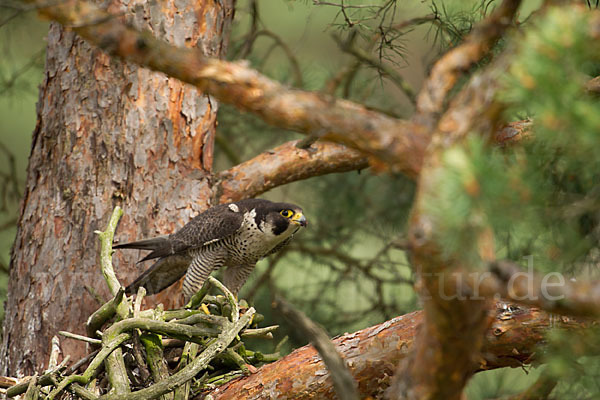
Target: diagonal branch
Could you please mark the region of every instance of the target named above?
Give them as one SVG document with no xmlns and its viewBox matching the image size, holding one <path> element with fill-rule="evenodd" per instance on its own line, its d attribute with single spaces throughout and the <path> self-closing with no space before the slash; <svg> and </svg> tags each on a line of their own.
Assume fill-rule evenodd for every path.
<svg viewBox="0 0 600 400">
<path fill-rule="evenodd" d="M 251 159 L 218 174 L 215 186 L 215 204 L 238 200 L 259 195 L 274 187 L 295 181 L 321 175 L 363 169 L 368 167 L 368 160 L 360 153 L 342 145 L 326 142 L 317 142 L 307 149 L 297 148 L 298 141 L 291 141 L 273 149 L 262 153 Z"/>
<path fill-rule="evenodd" d="M 331 377 L 336 394 L 338 398 L 346 400 L 357 400 L 360 398 L 357 390 L 357 385 L 348 368 L 348 366 L 330 340 L 326 331 L 303 313 L 292 306 L 283 299 L 277 299 L 274 304 L 274 308 L 287 320 L 290 326 L 292 326 L 315 347 L 327 368 L 328 372 Z"/>
<path fill-rule="evenodd" d="M 149 31 L 141 32 L 127 26 L 117 18 L 86 1 L 70 0 L 55 6 L 38 8 L 40 15 L 58 22 L 70 28 L 88 41 L 98 46 L 110 54 L 152 69 L 193 85 L 223 102 L 233 104 L 240 110 L 252 112 L 274 126 L 297 131 L 356 148 L 384 163 L 389 163 L 391 169 L 415 177 L 420 169 L 422 155 L 428 141 L 425 131 L 411 122 L 395 119 L 350 101 L 337 99 L 320 93 L 295 90 L 280 84 L 247 67 L 245 63 L 233 63 L 205 57 L 198 49 L 178 48 L 153 37 Z"/>
</svg>

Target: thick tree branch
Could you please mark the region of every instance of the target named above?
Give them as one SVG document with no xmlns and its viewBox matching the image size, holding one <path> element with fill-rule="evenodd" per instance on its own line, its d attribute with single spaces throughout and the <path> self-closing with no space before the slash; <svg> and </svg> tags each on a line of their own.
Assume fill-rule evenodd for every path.
<svg viewBox="0 0 600 400">
<path fill-rule="evenodd" d="M 496 298 L 500 297 L 509 301 L 540 308 L 551 313 L 583 317 L 600 317 L 600 281 L 571 281 L 557 271 L 543 275 L 529 271 L 525 271 L 518 265 L 510 261 L 496 261 L 489 263 L 487 272 L 473 272 L 454 276 L 449 284 L 461 285 L 466 282 L 469 286 L 460 290 L 466 297 L 473 296 L 484 296 L 490 298 Z"/>
<path fill-rule="evenodd" d="M 451 148 L 460 148 L 472 132 L 493 134 L 498 125 L 498 111 L 494 109 L 494 95 L 498 87 L 497 72 L 503 70 L 504 63 L 494 62 L 481 73 L 474 75 L 460 93 L 455 97 L 446 111 L 443 107 L 448 93 L 462 72 L 483 56 L 511 22 L 521 1 L 504 0 L 498 9 L 476 27 L 461 45 L 447 53 L 435 66 L 418 99 L 418 109 L 415 119 L 434 130 L 431 143 L 427 150 L 410 219 L 409 232 L 412 260 L 422 293 L 425 312 L 424 322 L 413 352 L 399 367 L 392 386 L 387 393 L 388 399 L 460 399 L 465 385 L 471 376 L 483 345 L 483 336 L 487 325 L 486 314 L 488 305 L 483 298 L 457 298 L 456 288 L 448 288 L 439 276 L 449 275 L 458 270 L 478 268 L 473 262 L 478 259 L 493 260 L 494 254 L 492 230 L 483 227 L 473 234 L 477 237 L 470 254 L 458 253 L 448 254 L 440 242 L 440 227 L 444 222 L 433 212 L 444 199 L 439 190 L 446 166 L 444 156 Z"/>
<path fill-rule="evenodd" d="M 351 334 L 347 334 L 333 340 L 337 350 L 345 360 L 359 386 L 359 393 L 363 398 L 370 396 L 377 398 L 389 383 L 389 379 L 399 364 L 413 348 L 414 341 L 419 327 L 423 321 L 423 312 L 417 311 Z M 235 398 L 239 400 L 277 398 L 281 400 L 290 399 L 335 399 L 333 387 L 326 368 L 313 346 L 304 346 L 277 362 L 261 367 L 256 374 L 233 381 L 210 392 L 214 400 Z M 537 360 L 541 354 L 537 345 L 544 342 L 544 335 L 553 327 L 575 332 L 583 332 L 588 324 L 566 318 L 557 321 L 548 314 L 536 309 L 509 307 L 499 303 L 490 316 L 491 321 L 484 340 L 482 355 L 478 365 L 479 371 L 507 367 L 519 367 Z M 456 331 L 457 336 L 464 333 Z"/>
<path fill-rule="evenodd" d="M 246 197 L 254 197 L 275 187 L 291 182 L 325 174 L 351 171 L 367 168 L 368 164 L 366 157 L 357 151 L 342 145 L 326 142 L 318 142 L 313 144 L 307 149 L 301 149 L 297 147 L 298 141 L 291 141 L 273 149 L 262 153 L 251 159 L 218 174 L 215 189 L 215 204 L 239 200 Z"/>
<path fill-rule="evenodd" d="M 521 2 L 520 0 L 505 0 L 493 13 L 474 28 L 460 45 L 444 54 L 436 63 L 417 98 L 417 116 L 432 123 L 436 122 L 431 116 L 441 113 L 448 94 L 457 82 L 458 78 L 484 56 L 485 56 L 511 23 Z"/>
<path fill-rule="evenodd" d="M 205 57 L 198 49 L 178 48 L 153 37 L 149 31 L 140 32 L 127 26 L 116 17 L 85 1 L 72 0 L 50 7 L 42 7 L 37 10 L 41 15 L 60 23 L 76 32 L 88 41 L 98 46 L 110 54 L 152 69 L 191 84 L 221 101 L 232 104 L 241 110 L 253 112 L 272 125 L 309 134 L 330 141 L 341 143 L 359 149 L 366 154 L 388 164 L 390 169 L 415 177 L 420 169 L 421 158 L 428 141 L 426 132 L 419 126 L 407 121 L 398 120 L 368 109 L 361 105 L 322 94 L 291 89 L 272 80 L 247 67 L 245 63 L 232 63 Z"/>
</svg>

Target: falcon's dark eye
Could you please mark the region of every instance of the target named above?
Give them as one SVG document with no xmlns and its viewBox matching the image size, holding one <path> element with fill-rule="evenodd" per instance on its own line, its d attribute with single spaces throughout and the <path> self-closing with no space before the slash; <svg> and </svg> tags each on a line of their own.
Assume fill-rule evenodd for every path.
<svg viewBox="0 0 600 400">
<path fill-rule="evenodd" d="M 285 210 L 281 210 L 280 213 L 283 217 L 288 218 L 292 217 L 294 213 L 292 210 L 287 209 Z"/>
</svg>

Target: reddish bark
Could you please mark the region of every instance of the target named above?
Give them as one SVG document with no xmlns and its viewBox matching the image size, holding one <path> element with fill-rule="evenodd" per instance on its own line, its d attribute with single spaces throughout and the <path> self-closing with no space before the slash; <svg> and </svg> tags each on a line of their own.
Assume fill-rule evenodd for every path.
<svg viewBox="0 0 600 400">
<path fill-rule="evenodd" d="M 354 377 L 358 383 L 361 396 L 366 397 L 381 398 L 383 391 L 389 384 L 390 377 L 395 371 L 400 362 L 405 359 L 414 346 L 415 338 L 423 321 L 423 311 L 417 311 L 369 328 L 334 339 L 335 346 L 349 366 Z M 214 400 L 235 398 L 239 400 L 278 399 L 335 399 L 333 387 L 326 368 L 313 346 L 304 346 L 277 362 L 263 366 L 255 374 L 229 383 L 210 392 Z M 484 370 L 506 367 L 518 367 L 535 360 L 536 355 L 540 355 L 538 345 L 543 342 L 544 335 L 552 326 L 572 331 L 582 331 L 588 324 L 568 319 L 556 321 L 547 313 L 534 309 L 519 308 L 505 309 L 500 304 L 498 309 L 494 309 L 483 342 L 481 357 L 475 361 L 475 369 Z M 450 327 L 457 334 L 464 334 L 459 327 Z"/>
<path fill-rule="evenodd" d="M 216 201 L 220 203 L 239 200 L 243 197 L 254 197 L 263 193 L 272 188 L 291 182 L 325 174 L 344 172 L 368 168 L 368 160 L 360 153 L 341 145 L 328 142 L 318 142 L 313 144 L 307 149 L 301 149 L 296 146 L 301 141 L 291 141 L 271 150 L 266 151 L 251 159 L 217 175 L 218 180 L 215 186 L 215 193 Z"/>
<path fill-rule="evenodd" d="M 53 23 L 49 31 L 45 78 L 41 88 L 38 109 L 38 123 L 34 133 L 25 193 L 13 251 L 1 356 L 1 373 L 20 376 L 42 370 L 47 362 L 51 338 L 60 328 L 84 334 L 82 322 L 99 307 L 84 287 L 89 286 L 108 297 L 97 259 L 99 241 L 93 231 L 104 227 L 115 204 L 121 204 L 126 211 L 119 228 L 118 239 L 127 240 L 167 233 L 182 225 L 209 204 L 211 193 L 208 178 L 212 163 L 212 143 L 216 122 L 216 105 L 213 100 L 179 81 L 115 59 L 84 41 L 77 35 Z M 225 46 L 232 9 L 231 2 L 199 2 L 182 0 L 177 2 L 136 4 L 128 15 L 166 40 L 181 45 L 196 47 L 209 56 L 218 57 Z M 120 252 L 115 258 L 117 272 L 125 284 L 147 266 L 136 266 L 138 252 Z M 75 359 L 84 354 L 85 346 L 79 341 L 64 339 L 61 345 L 63 352 Z M 168 294 L 160 300 L 172 306 L 174 296 Z M 115 3 L 111 7 L 120 13 L 126 7 Z"/>
</svg>

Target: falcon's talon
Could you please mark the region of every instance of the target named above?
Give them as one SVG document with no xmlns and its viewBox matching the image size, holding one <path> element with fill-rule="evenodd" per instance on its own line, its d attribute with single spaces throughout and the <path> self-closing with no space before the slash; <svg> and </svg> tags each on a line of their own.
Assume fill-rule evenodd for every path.
<svg viewBox="0 0 600 400">
<path fill-rule="evenodd" d="M 211 315 L 211 314 L 206 304 L 204 303 L 202 303 L 200 307 L 205 314 L 210 315 Z"/>
<path fill-rule="evenodd" d="M 215 206 L 198 215 L 178 231 L 170 235 L 116 245 L 112 248 L 129 248 L 152 251 L 141 260 L 158 259 L 154 264 L 125 289 L 127 294 L 134 294 L 140 286 L 146 288 L 148 295 L 156 294 L 177 281 L 185 275 L 183 290 L 186 301 L 203 286 L 203 284 L 213 270 L 227 265 L 224 275 L 224 284 L 238 300 L 237 294 L 254 268 L 257 261 L 280 250 L 291 241 L 294 234 L 302 227 L 306 227 L 307 221 L 300 207 L 287 203 L 276 203 L 262 199 L 245 199 L 237 202 Z"/>
</svg>

